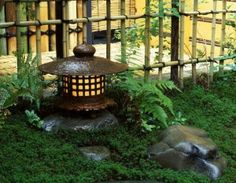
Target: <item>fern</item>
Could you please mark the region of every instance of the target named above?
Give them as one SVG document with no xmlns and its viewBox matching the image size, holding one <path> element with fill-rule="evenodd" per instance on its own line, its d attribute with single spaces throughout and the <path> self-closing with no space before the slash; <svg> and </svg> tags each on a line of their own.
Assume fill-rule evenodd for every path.
<svg viewBox="0 0 236 183">
<path fill-rule="evenodd" d="M 135 78 L 133 74 L 128 73 L 126 74 L 122 74 L 118 80 L 116 80 L 115 85 L 119 88 L 128 93 L 130 100 L 132 103 L 131 107 L 133 108 L 131 112 L 135 111 L 135 113 L 139 113 L 140 119 L 139 117 L 139 121 L 142 127 L 147 128 L 149 132 L 153 128 L 153 124 L 155 127 L 167 127 L 168 125 L 167 121 L 168 117 L 168 113 L 174 115 L 173 106 L 172 101 L 163 93 L 168 90 L 179 89 L 170 81 L 152 81 L 145 82 L 139 78 Z M 146 126 L 150 124 L 152 126 Z"/>
</svg>

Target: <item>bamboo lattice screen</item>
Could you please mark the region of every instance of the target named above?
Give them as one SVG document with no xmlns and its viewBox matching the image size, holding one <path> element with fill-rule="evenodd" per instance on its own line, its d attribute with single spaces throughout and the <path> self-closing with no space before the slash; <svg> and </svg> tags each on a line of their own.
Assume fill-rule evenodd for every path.
<svg viewBox="0 0 236 183">
<path fill-rule="evenodd" d="M 87 30 L 90 23 L 94 23 L 92 29 L 97 29 L 106 30 L 106 56 L 109 60 L 111 56 L 111 45 L 112 35 L 111 30 L 121 28 L 121 57 L 124 62 L 126 58 L 126 36 L 125 32 L 126 28 L 131 26 L 130 21 L 136 21 L 143 18 L 145 25 L 145 40 L 144 44 L 145 48 L 144 61 L 144 67 L 131 68 L 131 70 L 144 70 L 144 79 L 148 79 L 152 69 L 158 68 L 158 78 L 161 79 L 163 74 L 162 68 L 178 66 L 178 76 L 180 87 L 183 87 L 184 70 L 184 66 L 188 64 L 192 64 L 192 74 L 193 82 L 196 83 L 196 64 L 202 62 L 209 62 L 212 69 L 214 62 L 219 62 L 222 66 L 225 60 L 235 58 L 235 55 L 231 55 L 222 57 L 217 56 L 215 52 L 215 48 L 217 43 L 216 36 L 217 22 L 219 22 L 218 15 L 221 15 L 220 22 L 221 29 L 220 38 L 220 55 L 223 56 L 225 53 L 225 48 L 223 44 L 227 33 L 226 30 L 227 14 L 231 13 L 236 13 L 236 9 L 228 8 L 227 3 L 231 2 L 236 2 L 235 0 L 213 0 L 213 6 L 208 8 L 209 10 L 200 11 L 198 7 L 200 0 L 192 0 L 192 10 L 186 10 L 186 0 L 179 0 L 178 10 L 180 16 L 175 20 L 179 26 L 179 30 L 172 27 L 171 35 L 178 35 L 178 41 L 177 46 L 171 48 L 177 49 L 178 57 L 170 61 L 163 61 L 164 41 L 164 27 L 165 17 L 174 18 L 173 14 L 165 12 L 163 6 L 165 1 L 159 0 L 159 10 L 155 13 L 151 13 L 150 8 L 151 0 L 145 0 L 145 10 L 143 14 L 135 14 L 135 0 L 108 0 L 104 1 L 100 0 L 94 1 L 90 1 L 91 7 L 89 8 L 88 4 L 89 0 L 4 0 L 5 4 L 0 5 L 0 44 L 5 48 L 7 44 L 9 50 L 12 45 L 6 42 L 7 39 L 16 39 L 16 49 L 19 51 L 26 48 L 24 42 L 30 42 L 27 49 L 35 47 L 36 52 L 40 57 L 42 50 L 42 41 L 46 39 L 48 42 L 48 51 L 55 50 L 64 57 L 68 56 L 72 45 L 86 42 L 89 35 Z M 207 20 L 211 22 L 210 51 L 210 55 L 206 58 L 197 58 L 197 44 L 199 40 L 197 36 L 199 21 L 204 15 Z M 158 59 L 157 63 L 151 64 L 150 59 L 150 51 L 151 47 L 150 36 L 150 25 L 153 18 L 158 18 L 159 23 L 158 28 Z M 191 17 L 191 58 L 185 59 L 185 41 L 186 27 L 185 22 L 187 17 Z M 47 14 L 46 19 L 42 12 L 42 6 L 47 6 Z M 70 33 L 76 34 L 77 39 L 70 39 Z M 92 7 L 92 16 L 87 17 L 89 10 L 90 12 Z M 15 31 L 15 35 L 10 35 L 10 29 Z M 17 66 L 19 68 L 21 64 L 18 59 Z M 27 14 L 22 14 L 22 10 L 26 10 Z M 30 12 L 35 13 L 32 19 Z M 211 69 L 210 70 L 210 78 L 213 74 Z M 220 4 L 221 8 L 220 10 L 216 7 Z M 29 37 L 34 34 L 35 38 Z M 177 0 L 172 0 L 172 2 L 178 2 Z"/>
</svg>

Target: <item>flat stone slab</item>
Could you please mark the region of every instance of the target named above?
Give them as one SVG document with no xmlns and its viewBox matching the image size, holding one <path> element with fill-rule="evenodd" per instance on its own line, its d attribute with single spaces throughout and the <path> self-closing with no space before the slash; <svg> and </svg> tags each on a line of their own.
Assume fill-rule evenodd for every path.
<svg viewBox="0 0 236 183">
<path fill-rule="evenodd" d="M 103 146 L 89 146 L 87 147 L 79 147 L 79 151 L 82 155 L 88 159 L 92 160 L 99 161 L 107 159 L 111 158 L 110 157 L 110 153 L 109 149 Z"/>
<path fill-rule="evenodd" d="M 147 180 L 145 181 L 120 181 L 106 182 L 100 182 L 103 183 L 163 183 L 161 182 Z"/>
<path fill-rule="evenodd" d="M 111 128 L 118 125 L 118 121 L 116 117 L 108 111 L 104 110 L 98 113 L 97 113 L 96 117 L 91 118 L 80 115 L 66 116 L 61 115 L 63 114 L 53 114 L 43 119 L 44 120 L 43 129 L 46 131 L 56 133 L 59 129 L 68 130 L 75 130 L 73 131 L 81 130 L 85 130 L 89 131 L 96 130 L 100 130 L 104 129 Z"/>
<path fill-rule="evenodd" d="M 219 155 L 217 147 L 214 142 L 210 139 L 205 131 L 200 129 L 185 126 L 181 125 L 176 125 L 168 128 L 162 132 L 160 137 L 160 141 L 154 144 L 148 148 L 148 154 L 149 158 L 158 161 L 160 165 L 164 167 L 169 168 L 176 170 L 188 170 L 190 169 L 194 171 L 199 172 L 206 175 L 212 179 L 216 179 L 222 175 L 223 171 L 226 167 L 226 162 L 224 158 Z"/>
</svg>

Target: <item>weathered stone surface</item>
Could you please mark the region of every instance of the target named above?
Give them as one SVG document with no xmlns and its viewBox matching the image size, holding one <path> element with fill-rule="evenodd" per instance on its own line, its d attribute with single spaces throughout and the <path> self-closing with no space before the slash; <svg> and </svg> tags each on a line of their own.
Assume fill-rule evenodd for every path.
<svg viewBox="0 0 236 183">
<path fill-rule="evenodd" d="M 105 182 L 101 182 L 104 183 L 162 183 L 160 182 L 148 180 L 145 181 L 119 181 Z"/>
<path fill-rule="evenodd" d="M 64 116 L 60 114 L 54 114 L 49 116 L 44 119 L 44 123 L 43 128 L 45 131 L 52 132 L 56 133 L 59 129 L 70 130 L 89 130 L 87 131 L 94 130 L 99 130 L 113 127 L 118 125 L 118 121 L 116 117 L 114 115 L 107 111 L 100 111 L 95 118 L 91 118 L 78 115 L 73 117 L 69 116 Z"/>
<path fill-rule="evenodd" d="M 110 153 L 109 149 L 103 146 L 90 146 L 86 147 L 79 147 L 79 149 L 80 153 L 84 155 L 87 158 L 92 160 L 99 161 L 106 159 L 108 159 L 110 157 Z"/>
<path fill-rule="evenodd" d="M 176 126 L 172 126 L 162 132 L 161 137 L 159 142 L 153 145 L 148 148 L 148 154 L 149 158 L 157 160 L 163 167 L 170 168 L 177 170 L 186 170 L 190 169 L 204 174 L 208 176 L 212 179 L 217 179 L 222 173 L 226 165 L 224 158 L 220 157 L 216 146 L 212 140 L 208 136 L 206 132 L 200 129 L 177 125 Z"/>
</svg>

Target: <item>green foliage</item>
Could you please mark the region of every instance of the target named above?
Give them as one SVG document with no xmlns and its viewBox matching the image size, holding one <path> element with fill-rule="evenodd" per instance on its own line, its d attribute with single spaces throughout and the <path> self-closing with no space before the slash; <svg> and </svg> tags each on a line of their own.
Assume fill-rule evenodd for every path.
<svg viewBox="0 0 236 183">
<path fill-rule="evenodd" d="M 28 122 L 32 125 L 40 129 L 41 128 L 42 128 L 43 123 L 43 119 L 42 121 L 39 116 L 36 114 L 34 110 L 28 111 L 30 110 L 26 110 L 25 113 L 28 119 Z"/>
<path fill-rule="evenodd" d="M 42 92 L 42 87 L 43 83 L 39 70 L 37 69 L 38 57 L 36 56 L 33 58 L 31 53 L 26 56 L 22 53 L 17 53 L 16 56 L 20 59 L 21 65 L 17 74 L 13 74 L 9 76 L 2 76 L 0 79 L 0 92 L 3 97 L 1 97 L 0 102 L 0 108 L 7 108 L 17 104 L 19 101 L 20 98 L 24 101 L 28 101 L 39 109 L 40 105 L 40 101 Z"/>
<path fill-rule="evenodd" d="M 130 73 L 126 74 L 120 75 L 120 78 L 113 84 L 117 85 L 115 87 L 119 88 L 124 91 L 127 92 L 130 99 L 128 109 L 130 113 L 138 114 L 139 118 L 135 118 L 131 117 L 130 120 L 138 120 L 146 130 L 150 131 L 155 127 L 167 127 L 168 125 L 167 123 L 168 113 L 174 114 L 172 102 L 164 93 L 166 91 L 177 89 L 173 82 L 169 81 L 158 81 L 150 80 L 145 83 L 142 79 L 136 78 L 131 74 Z"/>
<path fill-rule="evenodd" d="M 175 118 L 169 123 L 172 125 L 184 125 L 186 123 L 187 119 L 188 118 L 183 117 L 183 114 L 179 111 L 175 114 Z"/>
<path fill-rule="evenodd" d="M 85 131 L 73 132 L 61 131 L 55 135 L 45 133 L 34 128 L 29 128 L 25 123 L 26 119 L 25 115 L 18 115 L 14 114 L 5 121 L 4 129 L 0 129 L 0 140 L 1 144 L 0 159 L 0 182 L 7 183 L 15 182 L 20 183 L 63 183 L 94 183 L 106 181 L 143 180 L 148 180 L 157 181 L 165 183 L 212 183 L 207 177 L 191 171 L 176 171 L 160 167 L 160 165 L 154 161 L 147 158 L 146 150 L 148 146 L 157 142 L 160 134 L 160 130 L 154 130 L 149 133 L 143 133 L 132 125 L 132 129 L 121 125 L 115 129 L 109 131 L 91 132 L 83 132 Z M 221 178 L 215 181 L 217 183 L 235 183 L 236 161 L 236 122 L 236 97 L 235 99 L 236 86 L 235 73 L 230 72 L 227 80 L 216 77 L 216 81 L 211 89 L 206 90 L 201 87 L 186 86 L 185 90 L 181 93 L 179 92 L 171 97 L 176 111 L 181 111 L 188 120 L 187 125 L 198 127 L 205 129 L 209 135 L 217 145 L 220 152 L 226 159 L 228 165 Z M 97 162 L 85 159 L 78 151 L 78 146 L 104 145 L 111 150 L 111 158 L 105 161 Z"/>
</svg>

